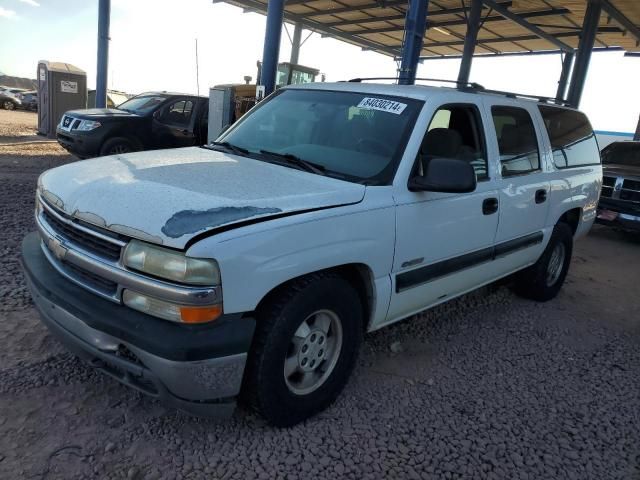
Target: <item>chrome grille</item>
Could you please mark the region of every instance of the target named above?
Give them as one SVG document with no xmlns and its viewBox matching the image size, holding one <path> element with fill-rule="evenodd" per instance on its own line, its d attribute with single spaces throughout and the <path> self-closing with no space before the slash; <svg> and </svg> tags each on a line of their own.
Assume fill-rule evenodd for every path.
<svg viewBox="0 0 640 480">
<path fill-rule="evenodd" d="M 122 248 L 121 246 L 98 237 L 77 228 L 71 223 L 64 222 L 45 208 L 42 213 L 43 217 L 55 233 L 63 238 L 72 242 L 80 246 L 89 252 L 94 254 L 114 261 L 118 261 L 120 257 Z"/>
<path fill-rule="evenodd" d="M 103 278 L 68 262 L 60 262 L 64 268 L 74 275 L 77 279 L 82 281 L 86 285 L 107 295 L 114 296 L 117 292 L 118 287 L 117 283 Z"/>
<path fill-rule="evenodd" d="M 640 202 L 640 181 L 628 179 L 624 179 L 620 193 L 620 199 L 625 201 L 636 202 Z"/>
<path fill-rule="evenodd" d="M 601 192 L 601 196 L 607 198 L 636 203 L 640 203 L 640 181 L 618 177 L 603 176 L 603 182 Z"/>
<path fill-rule="evenodd" d="M 612 195 L 614 187 L 616 183 L 616 177 L 603 176 L 603 181 L 601 193 L 601 196 L 610 198 Z"/>
</svg>

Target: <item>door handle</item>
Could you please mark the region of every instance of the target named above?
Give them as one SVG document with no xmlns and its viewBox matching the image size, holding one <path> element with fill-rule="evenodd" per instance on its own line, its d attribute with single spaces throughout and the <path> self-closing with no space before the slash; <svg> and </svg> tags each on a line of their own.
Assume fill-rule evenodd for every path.
<svg viewBox="0 0 640 480">
<path fill-rule="evenodd" d="M 182 133 L 185 135 L 188 135 L 190 133 L 189 130 L 185 129 L 183 131 L 182 129 Z"/>
<path fill-rule="evenodd" d="M 535 196 L 535 202 L 536 204 L 540 204 L 545 202 L 547 198 L 547 193 L 546 189 L 541 189 L 536 191 Z"/>
<path fill-rule="evenodd" d="M 484 215 L 490 215 L 496 212 L 497 212 L 499 204 L 498 199 L 494 197 L 490 198 L 488 198 L 483 200 L 482 207 L 482 211 Z"/>
</svg>

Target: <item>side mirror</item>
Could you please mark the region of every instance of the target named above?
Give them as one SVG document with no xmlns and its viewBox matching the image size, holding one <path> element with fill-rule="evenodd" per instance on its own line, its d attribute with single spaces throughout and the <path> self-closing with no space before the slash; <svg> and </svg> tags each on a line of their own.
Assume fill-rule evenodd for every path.
<svg viewBox="0 0 640 480">
<path fill-rule="evenodd" d="M 416 176 L 410 179 L 408 187 L 410 191 L 426 191 L 448 193 L 466 193 L 473 192 L 476 188 L 476 177 L 475 170 L 469 162 L 457 159 L 443 158 L 433 158 L 425 163 L 425 170 L 423 176 Z"/>
</svg>

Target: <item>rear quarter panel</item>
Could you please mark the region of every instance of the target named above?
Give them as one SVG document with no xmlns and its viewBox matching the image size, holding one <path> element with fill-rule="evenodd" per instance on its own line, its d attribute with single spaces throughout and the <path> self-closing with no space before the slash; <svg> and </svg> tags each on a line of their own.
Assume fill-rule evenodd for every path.
<svg viewBox="0 0 640 480">
<path fill-rule="evenodd" d="M 576 239 L 586 234 L 594 223 L 602 181 L 602 166 L 598 164 L 567 168 L 558 168 L 554 162 L 551 143 L 542 117 L 538 111 L 535 118 L 542 133 L 542 139 L 543 150 L 541 154 L 546 179 L 550 182 L 549 197 L 550 204 L 546 223 L 549 233 L 565 212 L 578 208 L 582 210 L 575 236 Z M 600 161 L 599 156 L 592 161 Z"/>
</svg>

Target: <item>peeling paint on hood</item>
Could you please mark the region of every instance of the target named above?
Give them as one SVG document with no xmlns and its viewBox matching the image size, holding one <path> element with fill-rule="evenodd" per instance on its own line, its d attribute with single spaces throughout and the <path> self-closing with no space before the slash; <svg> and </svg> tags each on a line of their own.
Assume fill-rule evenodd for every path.
<svg viewBox="0 0 640 480">
<path fill-rule="evenodd" d="M 72 163 L 44 172 L 39 181 L 39 189 L 46 198 L 56 199 L 55 204 L 67 213 L 90 223 L 140 239 L 182 249 L 190 239 L 203 232 L 249 220 L 317 208 L 324 208 L 361 202 L 365 191 L 364 186 L 239 156 L 193 147 L 180 149 L 142 152 L 104 157 Z"/>
<path fill-rule="evenodd" d="M 202 211 L 190 210 L 185 210 L 178 212 L 171 217 L 162 228 L 162 233 L 171 238 L 178 238 L 183 235 L 198 232 L 205 229 L 212 228 L 242 220 L 268 214 L 275 214 L 283 211 L 278 208 L 261 208 L 249 206 L 241 207 L 230 206 L 232 207 L 218 207 Z"/>
</svg>

